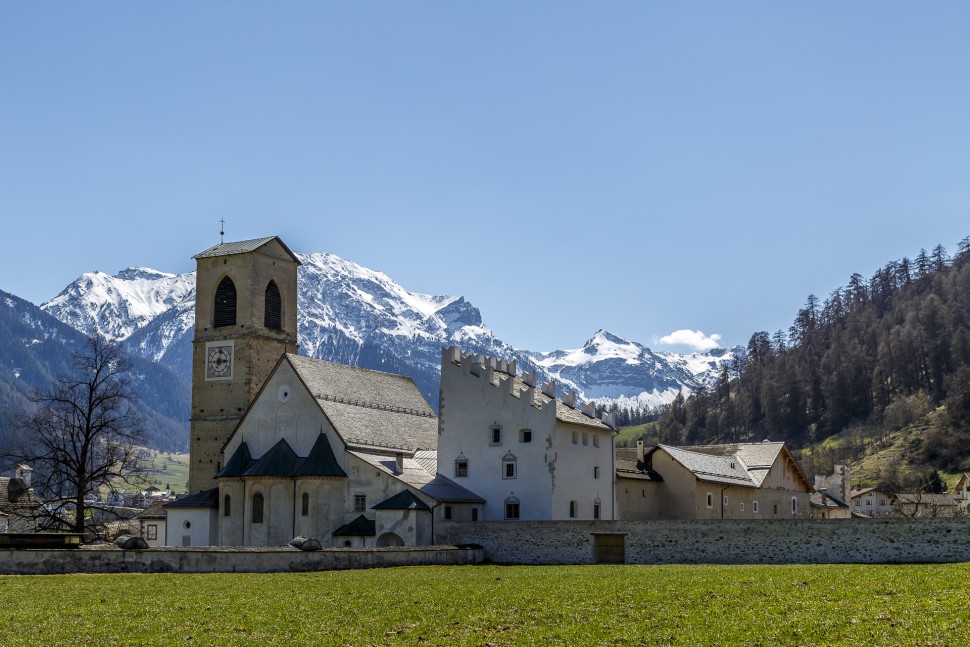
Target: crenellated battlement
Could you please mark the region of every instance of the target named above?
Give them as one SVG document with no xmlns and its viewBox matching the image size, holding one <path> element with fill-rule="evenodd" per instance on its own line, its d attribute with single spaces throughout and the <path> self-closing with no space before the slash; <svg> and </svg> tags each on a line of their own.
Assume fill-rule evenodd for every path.
<svg viewBox="0 0 970 647">
<path fill-rule="evenodd" d="M 485 380 L 493 386 L 505 390 L 509 396 L 525 400 L 541 410 L 544 403 L 536 396 L 537 392 L 553 401 L 557 401 L 591 419 L 600 421 L 615 430 L 614 414 L 603 413 L 597 416 L 595 402 L 588 401 L 580 405 L 577 394 L 572 391 L 565 391 L 561 398 L 557 398 L 557 382 L 553 380 L 539 384 L 537 380 L 537 371 L 528 371 L 518 374 L 516 361 L 467 352 L 462 352 L 459 348 L 452 346 L 442 350 L 443 365 L 448 363 L 461 368 L 469 375 Z"/>
</svg>

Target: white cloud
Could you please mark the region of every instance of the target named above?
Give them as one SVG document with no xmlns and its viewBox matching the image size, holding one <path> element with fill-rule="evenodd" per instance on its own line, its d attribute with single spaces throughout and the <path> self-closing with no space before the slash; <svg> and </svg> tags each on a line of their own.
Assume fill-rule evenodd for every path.
<svg viewBox="0 0 970 647">
<path fill-rule="evenodd" d="M 664 345 L 686 345 L 698 351 L 708 351 L 720 347 L 719 343 L 722 338 L 720 334 L 705 335 L 702 331 L 698 331 L 687 329 L 682 329 L 673 332 L 660 338 L 658 342 Z"/>
</svg>

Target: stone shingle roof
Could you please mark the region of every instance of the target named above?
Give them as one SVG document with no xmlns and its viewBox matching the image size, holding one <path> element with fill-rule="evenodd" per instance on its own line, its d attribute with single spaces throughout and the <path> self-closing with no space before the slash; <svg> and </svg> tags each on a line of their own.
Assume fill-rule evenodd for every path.
<svg viewBox="0 0 970 647">
<path fill-rule="evenodd" d="M 166 519 L 166 513 L 164 509 L 165 502 L 157 499 L 153 504 L 136 515 L 137 519 L 145 520 L 156 519 Z"/>
<path fill-rule="evenodd" d="M 659 445 L 653 451 L 661 448 L 680 464 L 693 473 L 698 480 L 726 484 L 750 487 L 758 487 L 758 485 L 739 460 L 732 456 L 724 456 L 665 445 Z"/>
<path fill-rule="evenodd" d="M 615 466 L 618 477 L 654 481 L 663 481 L 663 477 L 651 469 L 644 463 L 638 459 L 638 453 L 636 448 L 616 448 L 615 453 Z"/>
<path fill-rule="evenodd" d="M 414 494 L 409 490 L 402 490 L 402 491 L 373 506 L 372 509 L 377 510 L 419 510 L 430 511 L 430 508 Z"/>
<path fill-rule="evenodd" d="M 352 447 L 376 447 L 401 449 L 411 453 L 420 449 L 429 450 L 437 448 L 437 417 L 412 380 L 408 377 L 333 363 L 288 353 L 286 357 L 345 443 Z"/>
<path fill-rule="evenodd" d="M 299 260 L 289 249 L 279 237 L 272 236 L 262 238 L 226 243 L 221 243 L 207 249 L 193 256 L 193 259 L 209 258 L 247 253 L 255 251 L 267 244 L 275 240 L 297 264 L 301 264 Z"/>
<path fill-rule="evenodd" d="M 357 450 L 348 450 L 348 452 L 380 470 L 417 489 L 421 489 L 426 484 L 433 480 L 434 475 L 427 471 L 420 463 L 409 457 L 405 456 L 402 460 L 402 470 L 397 470 L 397 461 L 395 457 L 384 454 L 379 454 Z"/>
<path fill-rule="evenodd" d="M 32 489 L 27 487 L 24 479 L 16 478 L 0 477 L 0 512 L 11 514 L 35 509 L 40 506 L 40 501 Z"/>
<path fill-rule="evenodd" d="M 339 466 L 326 434 L 321 433 L 308 454 L 296 471 L 296 477 L 345 477 L 347 473 Z"/>
</svg>

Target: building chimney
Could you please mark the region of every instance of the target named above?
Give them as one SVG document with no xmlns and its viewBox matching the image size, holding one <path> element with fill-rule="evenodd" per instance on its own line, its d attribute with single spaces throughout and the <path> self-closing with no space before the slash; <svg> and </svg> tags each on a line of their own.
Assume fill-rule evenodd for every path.
<svg viewBox="0 0 970 647">
<path fill-rule="evenodd" d="M 642 438 L 637 440 L 637 446 L 636 444 L 637 452 L 637 458 L 640 463 L 643 463 L 645 455 L 644 446 L 644 442 Z"/>
<path fill-rule="evenodd" d="M 15 470 L 15 477 L 21 479 L 23 482 L 25 487 L 29 489 L 31 486 L 31 482 L 32 468 L 24 464 L 18 464 Z"/>
<path fill-rule="evenodd" d="M 395 464 L 396 470 L 399 474 L 403 473 L 404 463 L 403 465 L 404 455 L 400 451 L 395 454 Z"/>
</svg>

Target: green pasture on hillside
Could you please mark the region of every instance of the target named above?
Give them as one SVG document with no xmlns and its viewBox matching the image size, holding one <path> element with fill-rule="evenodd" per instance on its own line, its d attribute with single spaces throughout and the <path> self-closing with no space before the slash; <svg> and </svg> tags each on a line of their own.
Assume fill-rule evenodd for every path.
<svg viewBox="0 0 970 647">
<path fill-rule="evenodd" d="M 1 645 L 790 645 L 970 645 L 970 614 L 967 603 L 970 564 L 951 565 L 633 566 L 508 567 L 498 566 L 436 567 L 275 574 L 0 576 L 0 601 L 5 622 L 0 623 Z"/>
</svg>

